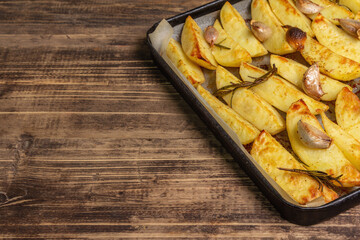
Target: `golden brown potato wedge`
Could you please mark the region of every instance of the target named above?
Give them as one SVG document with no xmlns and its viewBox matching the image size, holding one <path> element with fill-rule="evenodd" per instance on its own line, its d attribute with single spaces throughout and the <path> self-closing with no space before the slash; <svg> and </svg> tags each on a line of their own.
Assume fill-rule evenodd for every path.
<svg viewBox="0 0 360 240">
<path fill-rule="evenodd" d="M 272 179 L 289 195 L 300 204 L 305 204 L 321 196 L 322 192 L 319 187 L 319 183 L 309 176 L 302 174 L 285 171 L 278 168 L 280 168 L 305 170 L 305 168 L 279 143 L 268 133 L 266 131 L 262 131 L 260 135 L 254 141 L 251 151 L 252 156 Z M 331 195 L 328 194 L 324 197 L 327 202 L 334 200 L 339 196 L 333 191 Z"/>
<path fill-rule="evenodd" d="M 271 65 L 275 64 L 278 70 L 278 74 L 282 77 L 290 82 L 296 86 L 300 89 L 302 89 L 302 85 L 303 77 L 308 68 L 305 66 L 295 61 L 281 56 L 275 55 L 271 55 L 270 60 Z M 326 94 L 321 97 L 321 100 L 326 101 L 332 101 L 336 99 L 339 92 L 345 87 L 352 91 L 351 87 L 343 83 L 321 74 L 320 77 L 321 86 L 323 90 Z"/>
<path fill-rule="evenodd" d="M 327 0 L 310 0 L 313 2 L 325 8 L 320 13 L 335 24 L 337 25 L 339 24 L 337 20 L 335 19 L 340 18 L 353 18 L 354 16 L 354 14 L 350 11 L 344 7 L 340 6 L 337 4 L 331 1 Z M 309 15 L 310 18 L 313 19 L 317 16 L 317 14 L 316 14 Z"/>
<path fill-rule="evenodd" d="M 354 61 L 348 58 L 342 56 L 335 53 L 312 38 L 308 37 L 305 42 L 304 47 L 300 52 L 307 62 L 311 65 L 318 62 L 319 66 L 321 72 L 326 75 L 335 79 L 343 81 L 349 81 L 360 77 L 360 63 Z"/>
<path fill-rule="evenodd" d="M 360 170 L 360 142 L 353 137 L 349 134 L 343 129 L 341 127 L 334 123 L 329 119 L 328 118 L 324 112 L 321 112 L 322 121 L 326 132 L 328 136 L 332 138 L 334 142 L 343 153 L 348 160 L 359 170 Z"/>
<path fill-rule="evenodd" d="M 359 141 L 360 141 L 360 100 L 357 95 L 356 95 L 345 87 L 339 94 L 336 101 L 335 106 L 335 110 L 336 118 L 338 125 L 344 129 L 348 133 Z"/>
<path fill-rule="evenodd" d="M 272 76 L 265 82 L 251 88 L 251 90 L 255 92 L 273 106 L 278 109 L 286 113 L 292 103 L 302 98 L 310 107 L 312 113 L 316 114 L 316 109 L 321 109 L 325 111 L 329 108 L 327 105 L 313 99 L 308 96 L 304 93 L 300 91 L 293 85 L 280 77 L 276 76 Z M 246 63 L 242 63 L 240 67 L 240 74 L 243 80 L 248 81 L 254 81 L 254 78 L 258 78 L 266 73 L 266 71 Z"/>
<path fill-rule="evenodd" d="M 335 104 L 335 108 L 336 118 L 338 125 L 345 129 L 349 128 L 355 125 L 360 124 L 360 101 L 357 95 L 352 92 L 349 89 L 345 88 L 339 93 Z"/>
<path fill-rule="evenodd" d="M 211 70 L 215 70 L 217 66 L 217 63 L 211 52 L 210 46 L 209 45 L 204 38 L 203 32 L 194 20 L 189 15 L 186 20 L 182 31 L 181 38 L 181 44 L 184 51 L 187 56 L 193 61 L 199 65 L 203 67 Z"/>
<path fill-rule="evenodd" d="M 313 20 L 312 24 L 312 28 L 315 34 L 318 41 L 323 45 L 328 48 L 332 51 L 340 55 L 353 60 L 359 63 L 360 61 L 360 41 L 356 38 L 350 35 L 332 23 L 328 20 L 322 15 L 318 13 L 318 16 Z"/>
<path fill-rule="evenodd" d="M 285 130 L 285 120 L 281 116 L 277 110 L 275 109 L 263 99 L 256 94 L 249 90 L 245 88 L 235 90 L 233 97 L 231 93 L 223 97 L 223 98 L 237 113 L 256 127 L 260 130 L 265 130 L 274 135 L 284 130 Z M 218 89 L 228 85 L 241 82 L 241 81 L 221 66 L 218 66 L 216 73 L 216 85 Z"/>
<path fill-rule="evenodd" d="M 273 12 L 283 25 L 288 25 L 299 28 L 306 32 L 308 36 L 313 37 L 315 36 L 311 28 L 311 21 L 302 13 L 297 9 L 293 1 L 294 0 L 269 0 L 269 3 Z"/>
<path fill-rule="evenodd" d="M 259 21 L 265 23 L 269 27 L 270 27 L 272 31 L 272 35 L 266 40 L 262 43 L 269 52 L 274 53 L 281 55 L 291 53 L 296 51 L 287 43 L 286 38 L 286 31 L 282 28 L 282 24 L 276 17 L 272 11 L 267 1 L 265 0 L 253 0 L 251 6 L 251 15 L 253 20 Z"/>
<path fill-rule="evenodd" d="M 308 165 L 308 169 L 322 171 L 334 177 L 342 176 L 338 179 L 344 187 L 351 187 L 360 185 L 360 173 L 346 158 L 339 148 L 333 143 L 331 143 L 330 147 L 326 149 L 309 148 L 309 147 L 303 144 L 298 135 L 298 123 L 300 120 L 315 127 L 320 131 L 324 132 L 316 117 L 311 113 L 303 100 L 299 100 L 291 105 L 287 113 L 286 122 L 287 130 L 292 148 L 296 154 L 304 163 Z"/>
<path fill-rule="evenodd" d="M 342 5 L 343 5 L 349 8 L 352 12 L 356 14 L 357 13 L 360 11 L 360 0 L 339 0 L 339 4 Z"/>
<path fill-rule="evenodd" d="M 232 109 L 220 101 L 214 96 L 200 85 L 198 85 L 197 89 L 199 93 L 216 113 L 218 114 L 221 119 L 223 119 L 226 124 L 228 124 L 231 129 L 235 132 L 239 139 L 242 144 L 248 144 L 254 141 L 254 140 L 260 133 L 260 131 L 247 121 L 244 119 Z"/>
<path fill-rule="evenodd" d="M 181 45 L 175 40 L 171 38 L 167 47 L 166 52 L 166 53 L 168 57 L 171 61 L 186 78 L 192 84 L 196 87 L 198 84 L 202 84 L 205 80 L 204 74 L 199 66 L 191 61 L 190 60 L 185 54 L 182 49 Z"/>
<path fill-rule="evenodd" d="M 268 53 L 264 47 L 255 37 L 249 29 L 238 11 L 227 1 L 223 6 L 220 12 L 220 18 L 222 25 L 229 36 L 230 36 L 238 43 L 250 53 L 251 57 L 257 57 L 265 55 Z"/>
<path fill-rule="evenodd" d="M 360 21 L 360 11 L 358 12 L 357 13 L 354 18 L 354 20 Z"/>
<path fill-rule="evenodd" d="M 228 67 L 239 67 L 242 62 L 252 62 L 251 55 L 247 51 L 247 50 L 242 47 L 229 36 L 222 27 L 219 21 L 217 19 L 213 26 L 218 32 L 219 34 L 214 46 L 212 46 L 212 53 L 218 63 L 223 66 Z M 222 45 L 230 49 L 223 48 Z M 215 45 L 221 43 L 221 47 L 220 45 Z"/>
</svg>

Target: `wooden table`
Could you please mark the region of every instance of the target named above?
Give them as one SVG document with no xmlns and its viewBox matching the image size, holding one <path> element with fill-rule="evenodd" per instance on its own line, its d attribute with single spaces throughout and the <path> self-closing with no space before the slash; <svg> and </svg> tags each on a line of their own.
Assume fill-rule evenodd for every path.
<svg viewBox="0 0 360 240">
<path fill-rule="evenodd" d="M 0 237 L 5 238 L 84 238 L 110 239 L 121 238 L 220 238 L 224 237 L 249 238 L 331 239 L 360 238 L 360 206 L 351 209 L 323 223 L 309 227 L 296 226 L 282 219 L 278 213 L 175 90 L 152 62 L 145 40 L 145 33 L 150 26 L 159 20 L 193 8 L 210 1 L 128 0 L 9 0 L 0 2 L 0 189 Z"/>
</svg>

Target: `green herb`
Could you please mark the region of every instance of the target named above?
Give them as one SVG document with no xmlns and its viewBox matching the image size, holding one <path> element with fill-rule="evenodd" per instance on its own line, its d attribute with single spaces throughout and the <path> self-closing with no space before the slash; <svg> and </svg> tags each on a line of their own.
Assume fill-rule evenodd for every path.
<svg viewBox="0 0 360 240">
<path fill-rule="evenodd" d="M 238 83 L 231 83 L 231 85 L 228 85 L 221 88 L 216 91 L 215 90 L 214 96 L 219 97 L 223 97 L 228 94 L 231 93 L 232 93 L 232 95 L 230 103 L 230 107 L 232 107 L 232 101 L 234 94 L 235 91 L 239 88 L 245 88 L 243 87 L 250 88 L 256 86 L 266 81 L 277 72 L 277 69 L 275 65 L 273 65 L 273 68 L 265 74 L 257 79 L 256 77 L 254 82 L 245 81 Z"/>
<path fill-rule="evenodd" d="M 335 192 L 339 192 L 339 187 L 333 183 L 333 181 L 337 182 L 341 187 L 343 187 L 342 183 L 339 180 L 339 178 L 343 175 L 337 176 L 339 177 L 334 177 L 324 172 L 320 171 L 310 170 L 299 169 L 295 169 L 277 168 L 280 170 L 298 173 L 308 175 L 319 183 L 319 190 L 320 188 L 322 192 L 323 190 L 323 185 L 335 191 Z"/>
</svg>

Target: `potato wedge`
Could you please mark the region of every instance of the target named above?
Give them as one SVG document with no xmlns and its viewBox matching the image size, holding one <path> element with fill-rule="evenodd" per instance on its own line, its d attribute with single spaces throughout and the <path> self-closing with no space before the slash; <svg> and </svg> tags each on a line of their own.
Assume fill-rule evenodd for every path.
<svg viewBox="0 0 360 240">
<path fill-rule="evenodd" d="M 359 141 L 360 141 L 360 124 L 356 124 L 358 125 L 355 125 L 344 130 L 352 136 Z"/>
<path fill-rule="evenodd" d="M 315 36 L 311 28 L 311 21 L 302 13 L 297 9 L 293 1 L 291 0 L 269 0 L 269 3 L 273 12 L 282 24 L 283 25 L 288 25 L 299 28 L 306 32 L 308 36 L 313 37 Z"/>
<path fill-rule="evenodd" d="M 293 84 L 297 87 L 302 90 L 302 84 L 303 76 L 308 69 L 309 68 L 293 60 L 276 55 L 270 55 L 270 62 L 272 66 L 274 63 L 278 70 L 279 75 Z M 339 92 L 345 87 L 349 88 L 350 91 L 352 91 L 351 87 L 343 83 L 321 74 L 320 79 L 321 85 L 323 90 L 326 94 L 321 97 L 321 100 L 326 101 L 332 101 L 336 99 Z"/>
<path fill-rule="evenodd" d="M 326 149 L 321 149 L 309 148 L 302 143 L 297 133 L 298 127 L 297 127 L 299 119 L 300 120 L 311 125 L 324 132 L 316 117 L 311 113 L 303 100 L 299 100 L 291 105 L 287 113 L 286 122 L 287 130 L 292 148 L 296 154 L 303 162 L 309 166 L 308 169 L 313 170 L 317 170 L 325 172 L 334 177 L 342 176 L 339 179 L 344 187 L 351 187 L 360 185 L 360 173 L 346 158 L 339 148 L 333 143 L 331 143 L 330 147 Z"/>
<path fill-rule="evenodd" d="M 339 18 L 353 18 L 354 14 L 350 11 L 344 7 L 340 6 L 337 4 L 329 0 L 310 0 L 313 2 L 325 8 L 320 13 L 333 23 L 337 25 L 340 23 L 334 19 Z M 318 15 L 316 14 L 311 14 L 313 15 L 307 15 L 312 19 L 313 19 Z"/>
<path fill-rule="evenodd" d="M 186 19 L 182 32 L 181 37 L 181 44 L 184 51 L 187 56 L 193 61 L 199 65 L 203 67 L 211 70 L 215 70 L 217 66 L 217 63 L 211 52 L 210 46 L 209 45 L 204 38 L 203 32 L 194 20 L 189 15 Z"/>
<path fill-rule="evenodd" d="M 215 45 L 210 49 L 212 49 L 212 53 L 218 63 L 223 66 L 228 67 L 239 67 L 242 62 L 252 62 L 251 55 L 247 51 L 247 50 L 242 47 L 229 36 L 222 27 L 219 21 L 216 20 L 213 27 L 218 31 L 219 35 L 215 43 L 216 44 L 222 43 L 220 44 L 231 49 L 225 49 Z"/>
<path fill-rule="evenodd" d="M 167 56 L 171 61 L 186 78 L 187 79 L 188 79 L 190 83 L 196 87 L 198 84 L 202 84 L 205 80 L 204 74 L 199 66 L 191 61 L 190 60 L 185 54 L 182 49 L 181 45 L 175 40 L 171 38 L 168 45 L 166 49 L 166 52 Z"/>
<path fill-rule="evenodd" d="M 276 76 L 272 76 L 265 82 L 251 88 L 251 90 L 255 92 L 273 106 L 278 109 L 286 113 L 292 103 L 302 98 L 310 107 L 312 113 L 315 114 L 317 109 L 321 109 L 325 112 L 328 108 L 328 106 L 311 98 L 304 93 L 300 91 L 293 85 L 280 77 Z M 266 71 L 246 63 L 242 63 L 240 67 L 240 74 L 243 80 L 248 81 L 254 81 L 254 77 L 257 78 L 265 74 Z"/>
<path fill-rule="evenodd" d="M 339 4 L 342 5 L 343 5 L 349 8 L 352 12 L 356 14 L 357 13 L 360 11 L 360 0 L 339 0 Z"/>
<path fill-rule="evenodd" d="M 349 81 L 354 79 L 360 77 L 360 63 L 359 63 L 335 53 L 312 38 L 308 37 L 305 42 L 304 47 L 300 52 L 306 61 L 311 65 L 316 62 L 318 62 L 321 73 L 322 73 L 332 78 L 343 81 Z"/>
<path fill-rule="evenodd" d="M 257 57 L 265 55 L 268 53 L 264 47 L 255 37 L 247 26 L 244 20 L 241 16 L 239 12 L 227 1 L 223 6 L 220 12 L 220 18 L 222 25 L 229 36 L 230 36 L 238 43 L 250 53 L 251 57 Z"/>
<path fill-rule="evenodd" d="M 339 93 L 335 105 L 335 109 L 336 119 L 339 126 L 345 129 L 347 129 L 356 125 L 360 124 L 360 100 L 357 95 L 352 92 L 349 89 L 345 88 Z"/>
<path fill-rule="evenodd" d="M 312 28 L 315 34 L 318 41 L 323 45 L 328 48 L 332 51 L 340 55 L 353 60 L 360 63 L 360 42 L 357 38 L 353 37 L 344 31 L 333 24 L 322 15 L 318 13 L 318 16 L 313 20 L 312 24 Z"/>
<path fill-rule="evenodd" d="M 300 204 L 305 204 L 321 196 L 325 191 L 322 192 L 319 187 L 319 183 L 309 176 L 304 174 L 295 173 L 282 170 L 278 168 L 295 169 L 300 169 L 305 170 L 305 168 L 279 143 L 268 133 L 266 131 L 262 131 L 260 135 L 254 141 L 250 154 L 273 180 L 289 195 Z M 327 194 L 324 201 L 328 202 L 337 198 L 339 196 L 333 191 L 331 195 Z"/>
<path fill-rule="evenodd" d="M 259 21 L 264 23 L 271 28 L 272 34 L 270 38 L 263 42 L 264 47 L 270 52 L 282 55 L 294 52 L 296 51 L 287 43 L 286 38 L 286 31 L 282 28 L 282 24 L 276 17 L 272 11 L 267 1 L 265 0 L 253 0 L 251 6 L 251 15 L 253 20 Z"/>
<path fill-rule="evenodd" d="M 343 153 L 348 160 L 359 170 L 360 170 L 360 142 L 353 137 L 349 134 L 343 129 L 341 127 L 334 123 L 329 119 L 328 118 L 324 112 L 321 112 L 322 121 L 326 132 L 328 136 L 332 138 L 337 146 Z"/>
<path fill-rule="evenodd" d="M 277 110 L 256 94 L 245 88 L 235 90 L 233 96 L 229 94 L 223 98 L 237 113 L 256 127 L 260 130 L 265 130 L 274 135 L 284 130 L 285 130 L 285 121 L 282 117 Z M 218 66 L 216 73 L 216 85 L 218 89 L 225 86 L 229 85 L 233 83 L 238 83 L 241 81 L 221 66 Z"/>
<path fill-rule="evenodd" d="M 360 21 L 360 11 L 358 12 L 357 13 L 354 18 L 354 20 Z"/>
<path fill-rule="evenodd" d="M 219 116 L 227 124 L 228 124 L 231 129 L 235 132 L 239 139 L 242 144 L 248 144 L 254 141 L 254 140 L 260 133 L 260 131 L 247 121 L 244 119 L 232 109 L 220 101 L 214 96 L 200 85 L 198 85 L 197 89 L 199 93 L 211 107 Z"/>
</svg>

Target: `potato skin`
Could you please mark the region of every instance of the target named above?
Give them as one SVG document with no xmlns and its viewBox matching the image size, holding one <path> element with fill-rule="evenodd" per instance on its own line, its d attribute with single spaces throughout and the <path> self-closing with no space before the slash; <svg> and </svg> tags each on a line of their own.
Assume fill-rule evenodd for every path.
<svg viewBox="0 0 360 240">
<path fill-rule="evenodd" d="M 190 83 L 196 87 L 198 84 L 202 84 L 205 80 L 204 74 L 199 66 L 191 61 L 190 60 L 185 54 L 182 49 L 180 44 L 175 40 L 171 38 L 166 49 L 166 52 L 167 56 L 171 61 L 178 69 L 187 79 Z"/>
<path fill-rule="evenodd" d="M 203 67 L 211 70 L 215 70 L 218 64 L 213 56 L 209 45 L 206 41 L 203 35 L 203 32 L 197 24 L 190 15 L 186 19 L 182 32 L 181 37 L 181 44 L 183 49 L 185 53 L 189 58 L 191 60 L 199 65 Z"/>
</svg>

